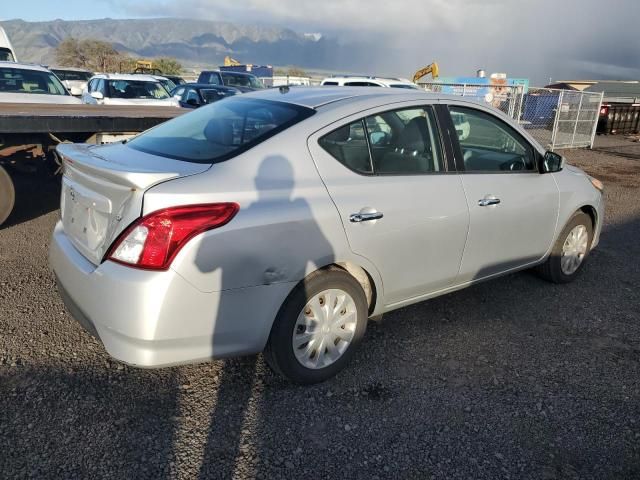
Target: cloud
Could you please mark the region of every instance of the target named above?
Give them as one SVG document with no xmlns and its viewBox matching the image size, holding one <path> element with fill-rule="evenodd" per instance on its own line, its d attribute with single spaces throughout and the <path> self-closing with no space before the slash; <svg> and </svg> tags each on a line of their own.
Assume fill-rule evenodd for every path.
<svg viewBox="0 0 640 480">
<path fill-rule="evenodd" d="M 443 75 L 472 75 L 476 68 L 484 68 L 489 71 L 504 71 L 513 76 L 530 77 L 537 83 L 546 82 L 549 77 L 558 78 L 589 74 L 595 77 L 609 78 L 616 75 L 640 77 L 640 54 L 637 49 L 637 21 L 640 16 L 640 0 L 563 0 L 320 0 L 236 0 L 232 2 L 211 0 L 141 0 L 134 3 L 123 0 L 106 0 L 120 13 L 143 17 L 181 17 L 284 27 L 301 32 L 318 32 L 338 38 L 346 44 L 358 45 L 354 52 L 370 51 L 370 73 L 408 75 L 414 70 L 434 60 L 439 61 Z"/>
</svg>

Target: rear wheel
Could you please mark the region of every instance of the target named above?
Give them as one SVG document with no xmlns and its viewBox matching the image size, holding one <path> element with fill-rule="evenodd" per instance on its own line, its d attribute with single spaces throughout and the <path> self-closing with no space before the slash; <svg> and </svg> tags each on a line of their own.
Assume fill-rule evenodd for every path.
<svg viewBox="0 0 640 480">
<path fill-rule="evenodd" d="M 15 202 L 15 188 L 11 177 L 7 171 L 0 165 L 0 225 L 2 225 L 12 212 Z"/>
<path fill-rule="evenodd" d="M 538 273 L 547 280 L 556 283 L 567 283 L 573 281 L 580 272 L 589 253 L 593 237 L 593 227 L 591 218 L 583 212 L 577 212 L 569 221 L 558 238 L 548 259 L 543 264 L 538 267 Z"/>
<path fill-rule="evenodd" d="M 311 275 L 295 288 L 284 303 L 274 323 L 264 355 L 269 365 L 277 372 L 295 383 L 308 384 L 321 382 L 335 375 L 347 365 L 355 349 L 365 332 L 368 312 L 365 294 L 360 285 L 351 275 L 337 268 L 317 272 Z"/>
</svg>

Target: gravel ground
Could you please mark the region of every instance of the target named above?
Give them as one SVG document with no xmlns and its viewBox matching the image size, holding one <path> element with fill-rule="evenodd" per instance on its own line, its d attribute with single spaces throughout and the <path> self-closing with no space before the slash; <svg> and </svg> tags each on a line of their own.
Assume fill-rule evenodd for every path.
<svg viewBox="0 0 640 480">
<path fill-rule="evenodd" d="M 368 478 L 562 478 L 640 478 L 640 218 L 640 145 L 618 137 L 598 138 L 597 151 L 566 151 L 568 159 L 606 182 L 607 219 L 602 241 L 577 282 L 564 286 L 549 285 L 528 272 L 519 273 L 388 314 L 381 323 L 372 323 L 353 364 L 335 379 L 314 387 L 293 387 L 271 373 L 260 356 L 163 370 L 135 370 L 111 360 L 102 348 L 69 317 L 57 295 L 46 259 L 49 236 L 57 217 L 57 186 L 49 182 L 35 187 L 49 206 L 27 205 L 0 234 L 0 478 Z"/>
</svg>

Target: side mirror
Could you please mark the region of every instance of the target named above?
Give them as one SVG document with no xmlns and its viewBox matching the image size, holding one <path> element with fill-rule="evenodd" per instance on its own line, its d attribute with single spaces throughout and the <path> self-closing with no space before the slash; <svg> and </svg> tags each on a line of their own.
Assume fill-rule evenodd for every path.
<svg viewBox="0 0 640 480">
<path fill-rule="evenodd" d="M 104 99 L 104 95 L 100 92 L 99 91 L 98 91 L 91 92 L 90 96 L 97 100 L 102 100 Z"/>
<path fill-rule="evenodd" d="M 564 167 L 565 161 L 564 157 L 556 153 L 551 151 L 547 151 L 544 156 L 541 169 L 542 173 L 553 173 L 561 171 Z"/>
<path fill-rule="evenodd" d="M 196 107 L 200 105 L 200 104 L 197 99 L 193 98 L 189 98 L 186 102 L 188 105 Z"/>
<path fill-rule="evenodd" d="M 84 91 L 80 88 L 76 86 L 74 86 L 70 88 L 70 92 L 72 96 L 81 96 L 83 92 Z"/>
</svg>

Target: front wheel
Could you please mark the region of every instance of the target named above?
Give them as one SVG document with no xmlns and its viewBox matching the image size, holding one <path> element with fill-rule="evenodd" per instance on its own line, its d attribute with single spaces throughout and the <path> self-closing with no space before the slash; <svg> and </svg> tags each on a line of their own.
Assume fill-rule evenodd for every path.
<svg viewBox="0 0 640 480">
<path fill-rule="evenodd" d="M 558 238 L 548 259 L 537 268 L 539 274 L 545 279 L 554 283 L 567 283 L 573 281 L 580 272 L 589 253 L 593 237 L 593 226 L 591 218 L 586 214 L 582 212 L 577 212 L 569 221 Z"/>
<path fill-rule="evenodd" d="M 0 165 L 0 225 L 2 225 L 12 212 L 15 202 L 15 188 L 11 177 L 7 171 Z"/>
<path fill-rule="evenodd" d="M 368 314 L 367 303 L 364 291 L 358 282 L 345 271 L 337 268 L 315 272 L 296 286 L 283 305 L 273 325 L 264 355 L 267 362 L 273 370 L 295 383 L 308 384 L 321 382 L 335 375 L 347 365 L 365 331 Z"/>
</svg>

